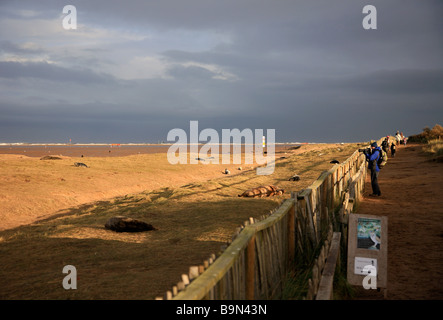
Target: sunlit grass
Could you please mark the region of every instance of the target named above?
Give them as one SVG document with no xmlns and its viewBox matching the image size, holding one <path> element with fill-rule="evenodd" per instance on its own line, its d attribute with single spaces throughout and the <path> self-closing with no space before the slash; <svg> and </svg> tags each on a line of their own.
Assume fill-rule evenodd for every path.
<svg viewBox="0 0 443 320">
<path fill-rule="evenodd" d="M 429 142 L 423 148 L 425 152 L 433 156 L 437 156 L 435 157 L 442 156 L 443 154 L 443 140 L 438 139 L 434 139 L 434 140 L 427 141 Z"/>
</svg>

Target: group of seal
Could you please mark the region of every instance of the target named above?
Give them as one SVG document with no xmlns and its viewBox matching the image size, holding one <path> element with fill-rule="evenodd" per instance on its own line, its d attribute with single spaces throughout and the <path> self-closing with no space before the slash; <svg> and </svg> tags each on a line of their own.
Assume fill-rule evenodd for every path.
<svg viewBox="0 0 443 320">
<path fill-rule="evenodd" d="M 262 186 L 255 188 L 250 189 L 237 196 L 240 197 L 267 197 L 271 196 L 280 195 L 284 193 L 285 192 L 284 190 L 273 185 L 265 185 L 267 186 Z"/>
</svg>

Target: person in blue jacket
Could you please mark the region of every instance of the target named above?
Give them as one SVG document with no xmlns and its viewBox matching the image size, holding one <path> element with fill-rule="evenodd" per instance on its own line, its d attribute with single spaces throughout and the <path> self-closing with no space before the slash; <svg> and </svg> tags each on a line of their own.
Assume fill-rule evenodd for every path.
<svg viewBox="0 0 443 320">
<path fill-rule="evenodd" d="M 369 163 L 368 168 L 371 172 L 371 184 L 373 193 L 369 195 L 372 196 L 381 196 L 381 193 L 380 188 L 378 184 L 378 177 L 380 169 L 378 165 L 377 161 L 381 155 L 381 151 L 380 147 L 378 147 L 376 142 L 375 142 L 371 144 L 371 153 L 367 153 L 366 155 L 366 159 Z"/>
</svg>

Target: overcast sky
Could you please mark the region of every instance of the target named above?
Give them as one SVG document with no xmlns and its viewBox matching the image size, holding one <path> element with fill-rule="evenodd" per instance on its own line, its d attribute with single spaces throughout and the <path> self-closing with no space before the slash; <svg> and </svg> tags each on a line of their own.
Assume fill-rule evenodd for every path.
<svg viewBox="0 0 443 320">
<path fill-rule="evenodd" d="M 16 1 L 0 0 L 0 142 L 68 142 L 100 142 L 113 143 L 166 141 L 169 129 L 180 128 L 188 132 L 190 120 L 199 120 L 199 129 L 213 128 L 221 133 L 221 129 L 275 129 L 277 142 L 343 142 L 366 141 L 402 131 L 407 135 L 418 133 L 425 127 L 443 123 L 443 1 L 375 0 L 329 0 L 325 1 L 267 0 L 25 0 Z M 367 3 L 377 8 L 377 30 L 364 30 L 362 23 L 365 15 L 362 10 Z M 63 7 L 69 4 L 77 8 L 77 30 L 63 29 Z"/>
</svg>

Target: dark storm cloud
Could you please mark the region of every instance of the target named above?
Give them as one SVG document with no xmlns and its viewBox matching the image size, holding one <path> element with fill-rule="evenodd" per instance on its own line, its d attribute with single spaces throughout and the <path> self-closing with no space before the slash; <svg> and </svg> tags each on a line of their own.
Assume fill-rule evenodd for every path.
<svg viewBox="0 0 443 320">
<path fill-rule="evenodd" d="M 429 69 L 402 69 L 400 70 L 380 70 L 369 73 L 347 76 L 339 76 L 332 78 L 326 78 L 308 79 L 299 87 L 302 91 L 311 89 L 314 90 L 322 89 L 322 91 L 329 92 L 346 91 L 349 95 L 353 92 L 360 92 L 375 96 L 379 94 L 390 95 L 396 95 L 400 94 L 411 95 L 417 95 L 434 94 L 443 94 L 443 69 L 427 70 Z M 289 89 L 295 89 L 294 86 Z"/>
<path fill-rule="evenodd" d="M 61 12 L 64 4 L 57 0 L 39 1 L 0 1 L 0 21 L 4 27 L 17 26 L 0 32 L 0 106 L 3 137 L 11 137 L 32 127 L 34 132 L 39 132 L 39 124 L 52 134 L 64 128 L 73 133 L 80 132 L 91 139 L 116 138 L 120 134 L 138 141 L 140 133 L 156 141 L 166 137 L 167 131 L 175 127 L 187 128 L 190 120 L 200 120 L 202 128 L 277 128 L 277 140 L 328 141 L 347 140 L 357 141 L 373 138 L 400 129 L 410 134 L 443 117 L 441 103 L 443 96 L 443 40 L 443 3 L 439 1 L 371 1 L 349 0 L 337 1 L 231 0 L 143 0 L 72 1 L 78 10 L 79 31 L 62 31 L 61 26 Z M 362 7 L 369 3 L 377 7 L 378 30 L 363 30 L 362 25 Z M 36 18 L 36 25 L 20 26 Z M 381 118 L 375 122 L 369 119 L 375 116 Z"/>
<path fill-rule="evenodd" d="M 369 92 L 374 94 L 378 93 L 393 94 L 423 95 L 432 93 L 441 95 L 443 92 L 443 69 L 437 70 L 416 70 L 405 69 L 401 70 L 382 70 L 360 76 L 353 77 L 342 82 L 342 85 L 347 87 L 350 90 L 359 90 Z"/>
</svg>

